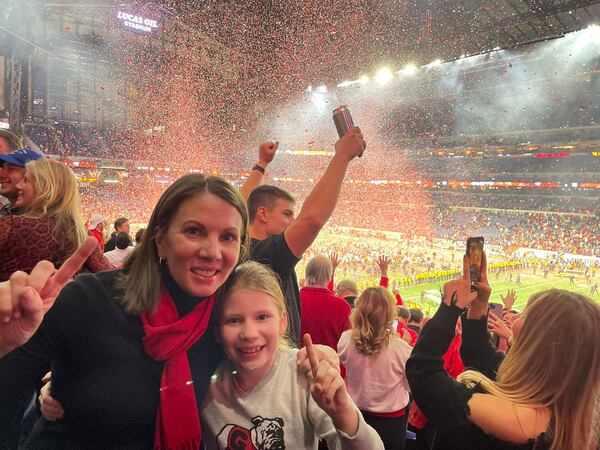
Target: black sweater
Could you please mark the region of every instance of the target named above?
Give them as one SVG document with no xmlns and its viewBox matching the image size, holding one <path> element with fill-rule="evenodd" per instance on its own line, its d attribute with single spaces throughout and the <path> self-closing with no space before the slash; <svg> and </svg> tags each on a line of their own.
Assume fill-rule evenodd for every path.
<svg viewBox="0 0 600 450">
<path fill-rule="evenodd" d="M 52 368 L 52 395 L 63 405 L 65 412 L 64 419 L 54 424 L 41 419 L 36 426 L 27 448 L 53 449 L 98 448 L 143 449 L 152 447 L 163 365 L 147 355 L 142 345 L 143 329 L 138 317 L 127 313 L 114 301 L 118 294 L 113 287 L 119 271 L 82 275 L 64 288 L 52 309 L 47 314 L 40 328 L 28 343 L 0 359 L 0 450 L 16 448 L 21 417 L 34 388 L 44 374 Z M 202 402 L 211 376 L 223 355 L 222 350 L 215 340 L 214 324 L 210 324 L 204 336 L 187 351 L 198 404 Z M 181 315 L 189 312 L 198 301 L 184 292 L 167 276 L 165 281 Z"/>
<path fill-rule="evenodd" d="M 543 434 L 526 444 L 518 445 L 503 441 L 486 434 L 469 419 L 470 412 L 467 404 L 473 394 L 482 391 L 479 387 L 471 389 L 451 378 L 444 370 L 442 355 L 446 352 L 455 333 L 455 326 L 462 309 L 442 303 L 436 313 L 425 325 L 406 365 L 407 376 L 415 401 L 438 433 L 433 448 L 441 450 L 502 450 L 531 449 L 542 450 L 550 448 Z M 463 317 L 461 355 L 465 366 L 479 371 L 494 380 L 497 370 L 504 354 L 495 351 L 491 345 L 487 328 L 487 317 L 480 320 L 467 320 Z"/>
</svg>

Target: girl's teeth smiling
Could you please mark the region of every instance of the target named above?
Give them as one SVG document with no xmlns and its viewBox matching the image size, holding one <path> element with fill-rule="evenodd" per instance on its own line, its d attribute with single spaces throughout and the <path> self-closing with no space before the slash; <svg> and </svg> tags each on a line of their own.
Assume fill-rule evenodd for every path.
<svg viewBox="0 0 600 450">
<path fill-rule="evenodd" d="M 255 353 L 261 350 L 265 347 L 263 346 L 255 346 L 251 347 L 247 347 L 241 348 L 238 350 L 243 353 L 250 354 Z"/>
</svg>

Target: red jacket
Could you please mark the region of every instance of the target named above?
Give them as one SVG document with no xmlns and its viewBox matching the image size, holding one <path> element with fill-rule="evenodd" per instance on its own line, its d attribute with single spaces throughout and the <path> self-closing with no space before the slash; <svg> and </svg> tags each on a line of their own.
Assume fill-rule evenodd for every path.
<svg viewBox="0 0 600 450">
<path fill-rule="evenodd" d="M 104 243 L 102 235 L 98 230 L 94 229 L 89 231 L 89 235 L 94 237 L 98 241 L 101 252 L 104 253 Z"/>
<path fill-rule="evenodd" d="M 398 334 L 401 338 L 403 334 L 402 330 L 406 330 L 411 336 L 411 340 L 410 344 L 413 348 L 418 338 L 418 334 L 413 330 L 409 328 L 403 323 L 402 322 L 398 322 L 397 331 Z"/>
<path fill-rule="evenodd" d="M 327 345 L 337 351 L 337 344 L 342 333 L 346 330 L 351 328 L 350 317 L 351 309 L 347 301 L 334 295 L 327 288 L 311 287 L 305 287 L 300 290 L 301 310 L 301 335 L 309 333 L 314 343 Z"/>
<path fill-rule="evenodd" d="M 389 278 L 387 277 L 381 277 L 380 282 L 380 286 L 383 287 L 387 289 L 389 285 Z M 396 305 L 399 306 L 403 306 L 404 304 L 402 299 L 399 293 L 395 294 L 394 295 L 396 299 Z"/>
</svg>

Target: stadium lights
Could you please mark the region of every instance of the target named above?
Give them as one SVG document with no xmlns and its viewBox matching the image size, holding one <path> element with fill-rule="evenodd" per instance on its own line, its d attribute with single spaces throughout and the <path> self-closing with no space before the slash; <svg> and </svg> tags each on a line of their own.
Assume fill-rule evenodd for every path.
<svg viewBox="0 0 600 450">
<path fill-rule="evenodd" d="M 584 31 L 585 35 L 590 41 L 599 42 L 600 42 L 600 26 L 599 26 L 595 24 L 588 26 Z"/>
<path fill-rule="evenodd" d="M 400 73 L 408 75 L 414 75 L 417 71 L 417 67 L 413 64 L 408 64 L 401 70 L 398 72 Z"/>
<path fill-rule="evenodd" d="M 369 80 L 368 76 L 365 75 L 360 78 L 356 80 L 351 81 L 349 80 L 344 81 L 338 84 L 337 87 L 347 87 L 358 84 L 363 84 L 361 85 L 367 84 Z"/>
<path fill-rule="evenodd" d="M 390 69 L 386 67 L 380 69 L 377 74 L 374 78 L 377 82 L 378 84 L 383 85 L 387 84 L 393 77 L 393 75 Z"/>
<path fill-rule="evenodd" d="M 315 92 L 311 95 L 311 100 L 313 104 L 316 108 L 319 113 L 323 113 L 326 109 L 327 103 L 324 97 L 321 93 Z"/>
</svg>

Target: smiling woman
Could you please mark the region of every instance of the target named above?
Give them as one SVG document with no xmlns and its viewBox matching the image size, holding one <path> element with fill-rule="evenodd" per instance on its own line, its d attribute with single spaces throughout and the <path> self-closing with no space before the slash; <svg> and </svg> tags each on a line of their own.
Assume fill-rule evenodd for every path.
<svg viewBox="0 0 600 450">
<path fill-rule="evenodd" d="M 34 387 L 52 364 L 52 395 L 64 406 L 64 417 L 54 423 L 39 421 L 24 448 L 198 448 L 202 437 L 199 418 L 199 407 L 206 394 L 210 378 L 222 357 L 222 350 L 216 341 L 211 317 L 215 294 L 237 264 L 245 259 L 248 239 L 248 214 L 244 201 L 236 189 L 223 179 L 190 174 L 179 179 L 165 191 L 155 207 L 143 238 L 125 263 L 123 270 L 83 276 L 65 286 L 37 330 L 26 343 L 0 359 L 0 405 L 0 448 L 14 447 L 23 408 Z M 0 322 L 0 341 L 16 328 L 30 326 L 31 317 L 13 318 L 7 323 Z M 18 285 L 9 283 L 0 284 L 0 297 L 18 295 Z M 42 289 L 29 295 L 45 296 Z"/>
</svg>

